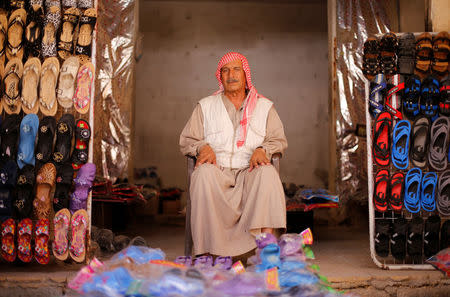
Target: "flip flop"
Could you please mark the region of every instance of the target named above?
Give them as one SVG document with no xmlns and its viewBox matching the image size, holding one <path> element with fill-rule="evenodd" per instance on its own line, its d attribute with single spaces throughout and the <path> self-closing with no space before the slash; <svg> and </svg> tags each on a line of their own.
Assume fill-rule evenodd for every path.
<svg viewBox="0 0 450 297">
<path fill-rule="evenodd" d="M 433 48 L 433 59 L 431 65 L 433 75 L 439 78 L 442 78 L 448 74 L 449 59 L 450 49 L 450 44 L 449 33 L 446 31 L 441 31 L 433 37 L 433 42 L 432 40 Z"/>
<path fill-rule="evenodd" d="M 94 80 L 95 70 L 93 64 L 89 62 L 87 62 L 80 67 L 77 76 L 77 85 L 73 99 L 73 103 L 75 108 L 78 113 L 82 114 L 86 114 L 89 110 L 91 99 L 91 90 L 93 86 Z"/>
<path fill-rule="evenodd" d="M 429 148 L 428 153 L 428 161 L 430 166 L 437 171 L 441 171 L 446 169 L 447 165 L 447 156 L 449 136 L 450 121 L 448 117 L 442 116 L 434 121 L 431 127 L 431 139 Z"/>
<path fill-rule="evenodd" d="M 411 126 L 408 120 L 402 120 L 397 122 L 394 129 L 392 139 L 393 137 L 392 152 L 392 162 L 395 167 L 399 169 L 406 169 L 409 164 L 409 146 L 410 142 Z"/>
<path fill-rule="evenodd" d="M 8 114 L 17 114 L 20 112 L 21 108 L 20 92 L 21 88 L 21 81 L 23 70 L 23 65 L 20 59 L 16 58 L 12 58 L 7 64 L 5 69 L 2 86 L 3 92 L 3 98 L 2 102 L 3 108 Z"/>
<path fill-rule="evenodd" d="M 18 247 L 17 249 L 18 257 L 22 262 L 27 263 L 31 262 L 32 258 L 33 258 L 31 250 L 32 228 L 32 223 L 31 219 L 27 218 L 21 220 L 18 225 Z"/>
<path fill-rule="evenodd" d="M 67 259 L 69 255 L 69 251 L 68 247 L 69 243 L 68 239 L 68 235 L 70 223 L 70 213 L 68 209 L 64 208 L 57 212 L 53 220 L 54 228 L 55 232 L 54 239 L 52 247 L 53 255 L 59 260 L 63 261 Z"/>
<path fill-rule="evenodd" d="M 405 88 L 405 83 L 402 76 L 399 74 L 395 74 L 389 79 L 387 87 L 388 92 L 386 98 L 386 107 L 387 111 L 391 113 L 395 118 L 402 120 L 403 116 L 401 112 L 402 103 L 401 100 L 404 88 Z"/>
<path fill-rule="evenodd" d="M 450 170 L 447 170 L 440 174 L 440 175 L 438 183 L 438 195 L 436 203 L 437 209 L 440 214 L 444 216 L 450 216 Z"/>
<path fill-rule="evenodd" d="M 418 168 L 411 168 L 407 173 L 405 179 L 405 187 L 404 204 L 406 209 L 411 213 L 418 213 L 421 207 L 420 200 L 422 174 L 422 171 Z"/>
<path fill-rule="evenodd" d="M 440 84 L 441 86 L 439 90 L 440 92 L 440 96 L 439 111 L 441 115 L 450 116 L 450 77 L 446 77 L 448 78 L 441 80 Z"/>
<path fill-rule="evenodd" d="M 415 75 L 411 75 L 407 80 L 405 84 L 404 94 L 403 99 L 403 112 L 408 119 L 412 120 L 420 113 L 419 103 L 421 84 L 420 78 Z"/>
<path fill-rule="evenodd" d="M 430 33 L 426 32 L 420 34 L 416 39 L 416 60 L 414 73 L 422 79 L 428 75 L 430 71 L 431 60 L 432 54 L 432 37 Z"/>
<path fill-rule="evenodd" d="M 4 221 L 1 226 L 2 234 L 2 245 L 1 254 L 4 259 L 8 262 L 14 262 L 14 261 L 16 257 L 16 251 L 14 239 L 16 228 L 14 220 L 11 218 Z"/>
<path fill-rule="evenodd" d="M 46 219 L 49 217 L 51 208 L 52 200 L 50 196 L 51 195 L 51 191 L 55 183 L 56 171 L 55 166 L 51 163 L 47 163 L 41 167 L 38 173 L 36 180 L 37 187 L 36 188 L 36 195 L 33 203 L 35 214 L 38 219 Z"/>
<path fill-rule="evenodd" d="M 0 12 L 0 64 L 4 66 L 5 61 L 6 45 L 7 33 L 8 25 L 8 21 L 6 12 Z"/>
<path fill-rule="evenodd" d="M 22 60 L 24 53 L 23 44 L 24 46 L 23 38 L 24 34 L 24 30 L 26 22 L 27 16 L 25 9 L 18 9 L 13 11 L 10 16 L 8 22 L 7 39 L 6 56 L 10 61 L 14 58 L 18 58 L 18 59 Z"/>
<path fill-rule="evenodd" d="M 32 209 L 33 192 L 34 190 L 35 176 L 34 172 L 35 168 L 31 165 L 26 165 L 19 171 L 19 175 L 17 179 L 16 194 L 16 198 L 13 204 L 14 210 L 16 216 L 23 219 L 30 217 Z"/>
<path fill-rule="evenodd" d="M 80 209 L 87 209 L 87 201 L 89 193 L 90 192 L 95 178 L 96 168 L 95 164 L 91 163 L 85 163 L 80 169 L 77 174 L 77 176 L 74 180 L 74 190 L 71 197 L 70 204 L 70 209 L 72 213 Z"/>
<path fill-rule="evenodd" d="M 18 141 L 21 118 L 18 114 L 13 114 L 11 115 L 7 115 L 3 120 L 0 126 L 0 130 L 1 140 L 0 144 L 1 150 L 1 157 L 11 159 L 15 159 L 17 155 L 17 145 Z"/>
<path fill-rule="evenodd" d="M 87 121 L 82 119 L 78 119 L 76 123 L 75 144 L 74 149 L 72 153 L 72 165 L 74 170 L 80 169 L 83 164 L 87 163 L 88 159 L 89 140 L 91 134 L 90 127 Z"/>
<path fill-rule="evenodd" d="M 427 157 L 428 149 L 430 141 L 430 120 L 425 117 L 419 117 L 414 121 L 412 130 L 411 139 L 411 144 L 410 157 L 412 162 L 414 166 L 419 167 L 425 167 L 427 163 Z"/>
<path fill-rule="evenodd" d="M 38 91 L 39 81 L 41 69 L 41 61 L 37 58 L 29 58 L 25 64 L 22 79 L 22 96 L 21 98 L 23 111 L 27 114 L 32 113 L 36 115 L 39 109 L 38 98 Z"/>
<path fill-rule="evenodd" d="M 60 57 L 63 61 L 69 57 L 73 54 L 74 50 L 74 46 L 73 44 L 75 31 L 77 27 L 79 21 L 80 15 L 80 10 L 76 7 L 70 7 L 64 11 L 62 21 L 62 25 L 59 30 L 57 36 L 58 34 L 58 44 L 57 48 L 59 59 Z"/>
<path fill-rule="evenodd" d="M 79 67 L 79 60 L 77 56 L 73 56 L 66 59 L 63 64 L 60 71 L 58 87 L 57 91 L 57 95 L 58 101 L 61 107 L 68 109 L 73 106 L 73 97 L 75 90 L 75 79 L 76 79 Z"/>
<path fill-rule="evenodd" d="M 73 213 L 71 220 L 71 233 L 72 231 L 71 241 L 69 249 L 70 256 L 74 261 L 79 263 L 84 261 L 86 254 L 86 250 L 85 246 L 86 242 L 86 231 L 88 227 L 88 215 L 85 209 L 81 209 Z"/>
<path fill-rule="evenodd" d="M 439 234 L 441 222 L 440 216 L 436 215 L 432 215 L 425 221 L 424 232 L 424 254 L 426 258 L 428 258 L 438 253 L 440 249 L 439 248 Z"/>
<path fill-rule="evenodd" d="M 39 124 L 38 135 L 38 139 L 35 153 L 36 161 L 39 163 L 37 167 L 40 168 L 44 164 L 50 161 L 53 149 L 54 135 L 55 137 L 56 122 L 54 117 L 48 116 L 42 119 Z"/>
<path fill-rule="evenodd" d="M 435 191 L 437 183 L 437 174 L 434 172 L 428 172 L 423 175 L 421 187 L 421 205 L 422 209 L 428 212 L 432 212 L 436 209 L 435 196 Z"/>
<path fill-rule="evenodd" d="M 394 211 L 399 212 L 401 211 L 403 206 L 404 186 L 404 174 L 401 172 L 396 172 L 392 177 L 390 181 L 390 193 L 389 204 L 390 208 Z"/>
<path fill-rule="evenodd" d="M 407 252 L 410 257 L 414 263 L 421 263 L 422 258 L 423 236 L 423 219 L 418 216 L 412 219 L 408 225 L 407 238 Z"/>
<path fill-rule="evenodd" d="M 40 81 L 40 96 L 39 100 L 40 104 L 40 111 L 46 116 L 54 116 L 57 111 L 56 88 L 57 81 L 60 68 L 58 59 L 55 57 L 50 57 L 45 60 L 42 66 L 42 69 Z"/>
<path fill-rule="evenodd" d="M 95 8 L 86 9 L 80 19 L 79 32 L 76 46 L 75 51 L 76 55 L 78 55 L 80 59 L 81 65 L 91 61 L 91 51 L 93 35 L 93 30 L 95 29 L 97 18 L 97 12 Z"/>
<path fill-rule="evenodd" d="M 420 110 L 423 115 L 433 119 L 434 120 L 437 115 L 438 110 L 440 93 L 439 92 L 439 83 L 437 79 L 429 75 L 422 83 L 421 91 L 420 106 Z"/>
<path fill-rule="evenodd" d="M 41 53 L 44 58 L 51 57 L 57 57 L 56 36 L 56 32 L 58 31 L 61 21 L 61 12 L 60 7 L 56 6 L 52 6 L 47 9 L 44 24 L 44 29 L 42 41 L 42 48 Z"/>
<path fill-rule="evenodd" d="M 22 120 L 20 127 L 20 137 L 18 151 L 17 160 L 17 164 L 21 170 L 27 164 L 35 166 L 35 160 L 34 149 L 36 136 L 38 131 L 39 119 L 36 114 L 27 114 Z"/>
<path fill-rule="evenodd" d="M 382 112 L 376 117 L 373 129 L 373 155 L 376 163 L 380 166 L 386 166 L 389 164 L 390 156 L 390 152 L 391 140 L 390 136 L 392 125 L 392 116 L 387 112 Z"/>
<path fill-rule="evenodd" d="M 378 212 L 385 212 L 387 209 L 387 200 L 389 193 L 389 172 L 385 169 L 381 169 L 381 170 L 377 172 L 375 179 L 373 199 L 373 201 L 375 208 Z"/>
<path fill-rule="evenodd" d="M 56 181 L 56 185 L 53 202 L 53 207 L 55 212 L 59 211 L 62 209 L 69 208 L 70 195 L 69 194 L 72 185 L 73 179 L 74 171 L 70 163 L 64 163 L 58 168 L 57 172 Z"/>
<path fill-rule="evenodd" d="M 375 117 L 384 110 L 384 95 L 386 87 L 386 83 L 385 78 L 383 74 L 377 74 L 370 84 L 369 107 L 369 111 L 371 115 Z"/>
<path fill-rule="evenodd" d="M 18 169 L 15 161 L 9 159 L 3 166 L 0 170 L 0 217 L 12 217 L 12 212 L 13 192 L 16 185 Z"/>
<path fill-rule="evenodd" d="M 72 141 L 74 130 L 75 123 L 74 116 L 68 113 L 61 116 L 57 124 L 56 129 L 56 141 L 54 150 L 52 158 L 55 164 L 62 164 L 68 161 L 70 157 L 72 145 Z"/>
<path fill-rule="evenodd" d="M 397 260 L 403 261 L 406 256 L 406 245 L 407 223 L 406 219 L 401 217 L 393 220 L 392 231 L 390 238 L 390 248 L 392 256 Z"/>
<path fill-rule="evenodd" d="M 49 263 L 50 257 L 48 244 L 49 242 L 49 221 L 47 218 L 40 219 L 36 224 L 34 233 L 35 237 L 35 241 L 34 256 L 37 262 L 44 265 Z"/>
</svg>

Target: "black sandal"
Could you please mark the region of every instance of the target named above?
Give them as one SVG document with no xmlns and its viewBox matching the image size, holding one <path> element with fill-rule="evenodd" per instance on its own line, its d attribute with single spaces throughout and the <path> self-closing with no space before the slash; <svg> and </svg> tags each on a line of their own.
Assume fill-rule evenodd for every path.
<svg viewBox="0 0 450 297">
<path fill-rule="evenodd" d="M 25 30 L 25 44 L 26 56 L 27 58 L 32 57 L 36 57 L 41 58 L 41 47 L 43 32 L 43 28 L 44 12 L 42 7 L 40 7 L 35 10 L 31 10 L 29 14 L 27 22 L 27 26 Z"/>
<path fill-rule="evenodd" d="M 59 29 L 57 34 L 58 38 L 57 51 L 60 58 L 64 60 L 68 57 L 73 54 L 74 50 L 74 45 L 73 41 L 75 30 L 78 24 L 80 18 L 78 8 L 72 7 L 65 11 L 62 20 L 62 24 Z M 71 24 L 71 28 L 69 31 L 65 30 L 65 26 L 66 22 Z"/>
<path fill-rule="evenodd" d="M 376 232 L 374 240 L 375 242 L 375 250 L 377 255 L 381 257 L 387 257 L 389 254 L 390 223 L 389 220 L 385 219 L 380 219 L 375 221 L 375 232 Z"/>
<path fill-rule="evenodd" d="M 391 253 L 394 258 L 401 261 L 405 259 L 406 255 L 406 239 L 407 227 L 407 223 L 406 219 L 400 217 L 395 219 L 394 218 L 393 229 L 390 242 Z"/>
<path fill-rule="evenodd" d="M 439 252 L 439 240 L 440 222 L 441 224 L 440 216 L 436 215 L 434 215 L 429 217 L 425 223 L 424 238 L 424 254 L 426 258 L 428 258 L 434 255 Z"/>
<path fill-rule="evenodd" d="M 54 195 L 53 206 L 55 213 L 60 210 L 64 208 L 69 208 L 70 197 L 69 193 L 72 185 L 74 171 L 70 163 L 65 163 L 57 170 L 56 181 L 56 186 Z"/>
<path fill-rule="evenodd" d="M 411 258 L 414 264 L 422 263 L 422 257 L 423 235 L 423 219 L 420 217 L 415 217 L 408 223 L 407 240 L 407 253 Z"/>
<path fill-rule="evenodd" d="M 16 159 L 18 146 L 18 141 L 21 118 L 19 115 L 15 114 L 5 116 L 3 120 L 0 127 L 1 143 L 0 147 L 1 149 L 1 157 L 5 158 Z"/>
<path fill-rule="evenodd" d="M 77 43 L 75 50 L 75 54 L 81 56 L 85 56 L 90 59 L 91 55 L 91 52 L 93 33 L 97 19 L 96 14 L 96 10 L 92 8 L 93 9 L 87 9 L 81 17 L 79 27 L 79 33 Z M 91 40 L 88 44 L 79 43 L 82 42 L 82 37 Z"/>
<path fill-rule="evenodd" d="M 60 119 L 57 124 L 56 135 L 56 142 L 54 151 L 53 156 L 53 161 L 55 165 L 61 165 L 69 160 L 71 152 L 72 139 L 75 123 L 74 116 L 71 114 L 64 114 Z"/>
<path fill-rule="evenodd" d="M 34 198 L 33 194 L 35 179 L 35 170 L 34 166 L 30 165 L 26 165 L 19 171 L 19 175 L 17 181 L 16 191 L 17 195 L 13 205 L 16 216 L 21 219 L 30 217 L 32 210 L 32 203 Z"/>
<path fill-rule="evenodd" d="M 87 163 L 88 159 L 88 155 L 89 141 L 91 134 L 90 126 L 87 121 L 81 119 L 76 121 L 75 140 L 75 146 L 72 155 L 72 165 L 75 170 L 78 170 L 83 164 Z"/>
<path fill-rule="evenodd" d="M 56 125 L 56 121 L 55 121 L 54 117 L 48 116 L 42 119 L 39 124 L 38 136 L 38 140 L 36 148 L 35 156 L 38 163 L 38 169 L 46 163 L 50 161 L 51 157 Z"/>
</svg>

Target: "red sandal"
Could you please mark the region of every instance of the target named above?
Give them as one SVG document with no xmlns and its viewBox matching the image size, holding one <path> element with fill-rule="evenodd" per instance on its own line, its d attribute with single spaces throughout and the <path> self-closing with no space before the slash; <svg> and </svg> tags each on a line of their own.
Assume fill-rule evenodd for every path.
<svg viewBox="0 0 450 297">
<path fill-rule="evenodd" d="M 40 264 L 48 264 L 50 259 L 48 243 L 49 239 L 49 219 L 40 219 L 37 223 L 35 227 L 35 255 L 34 254 L 36 261 Z"/>
<path fill-rule="evenodd" d="M 31 262 L 32 258 L 31 246 L 32 228 L 32 223 L 31 219 L 27 218 L 26 218 L 19 222 L 18 227 L 18 257 L 22 262 L 27 263 Z"/>
<path fill-rule="evenodd" d="M 14 220 L 12 218 L 8 219 L 3 222 L 1 227 L 2 231 L 2 247 L 1 252 L 2 256 L 5 260 L 9 262 L 13 262 L 15 260 L 16 256 L 16 251 L 15 246 L 14 239 L 16 228 Z"/>
</svg>

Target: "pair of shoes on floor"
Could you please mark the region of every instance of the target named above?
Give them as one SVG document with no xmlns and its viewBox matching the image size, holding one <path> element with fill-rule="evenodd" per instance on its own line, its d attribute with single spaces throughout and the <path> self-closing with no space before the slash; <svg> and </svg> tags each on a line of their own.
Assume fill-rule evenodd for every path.
<svg viewBox="0 0 450 297">
<path fill-rule="evenodd" d="M 4 259 L 9 262 L 13 262 L 18 257 L 22 262 L 27 263 L 31 262 L 33 255 L 36 261 L 40 264 L 48 264 L 50 259 L 49 248 L 48 250 L 49 234 L 49 219 L 40 219 L 33 228 L 32 220 L 28 218 L 23 219 L 17 224 L 17 228 L 14 220 L 11 218 L 4 221 L 1 226 L 2 234 L 2 250 L 1 252 Z M 17 249 L 16 249 L 14 237 L 17 235 Z M 32 242 L 34 236 L 34 249 L 32 249 Z"/>
<path fill-rule="evenodd" d="M 86 256 L 86 234 L 89 223 L 89 219 L 86 210 L 82 209 L 75 212 L 71 215 L 70 211 L 66 207 L 57 212 L 53 220 L 55 235 L 52 247 L 53 254 L 55 258 L 61 261 L 65 261 L 69 256 L 76 262 L 80 263 L 84 261 Z"/>
</svg>

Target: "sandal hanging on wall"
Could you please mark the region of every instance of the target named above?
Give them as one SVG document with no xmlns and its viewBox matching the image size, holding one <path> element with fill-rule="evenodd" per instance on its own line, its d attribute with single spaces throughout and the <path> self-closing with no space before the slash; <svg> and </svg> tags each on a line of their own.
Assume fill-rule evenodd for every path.
<svg viewBox="0 0 450 297">
<path fill-rule="evenodd" d="M 91 57 L 91 52 L 93 33 L 96 24 L 97 16 L 96 10 L 93 8 L 91 8 L 86 10 L 83 14 L 80 19 L 80 24 L 79 31 L 76 48 L 75 47 L 75 52 L 80 58 L 81 65 L 90 61 Z"/>
<path fill-rule="evenodd" d="M 71 7 L 65 11 L 63 17 L 61 26 L 58 32 L 58 42 L 57 49 L 58 55 L 61 59 L 65 60 L 73 54 L 74 50 L 74 36 L 75 30 L 78 24 L 79 20 L 80 11 L 75 7 Z"/>
<path fill-rule="evenodd" d="M 5 61 L 6 49 L 6 43 L 8 27 L 8 21 L 6 13 L 1 12 L 3 13 L 0 13 L 0 64 L 4 65 Z"/>
<path fill-rule="evenodd" d="M 23 70 L 23 64 L 19 58 L 12 58 L 7 64 L 5 70 L 5 74 L 3 79 L 2 88 L 3 97 L 2 104 L 5 111 L 9 114 L 17 114 L 20 112 L 21 108 L 20 92 L 21 88 L 21 82 Z"/>
<path fill-rule="evenodd" d="M 22 60 L 24 53 L 24 30 L 26 22 L 27 16 L 27 12 L 23 9 L 17 9 L 11 13 L 8 24 L 7 39 L 6 55 L 9 61 L 14 58 L 18 58 Z"/>
<path fill-rule="evenodd" d="M 49 57 L 57 57 L 56 38 L 56 33 L 59 29 L 61 17 L 61 12 L 60 8 L 56 6 L 53 6 L 49 8 L 45 17 L 44 25 L 44 29 L 42 41 L 42 55 L 44 58 Z"/>
<path fill-rule="evenodd" d="M 41 48 L 43 32 L 44 11 L 42 6 L 34 5 L 30 11 L 27 20 L 27 25 L 25 31 L 25 43 L 26 57 L 41 57 Z"/>
</svg>

